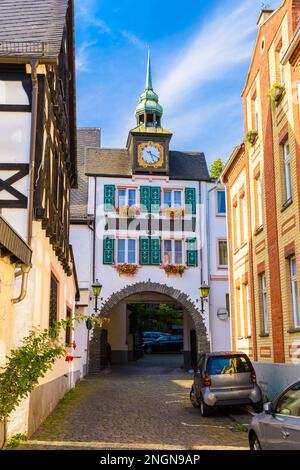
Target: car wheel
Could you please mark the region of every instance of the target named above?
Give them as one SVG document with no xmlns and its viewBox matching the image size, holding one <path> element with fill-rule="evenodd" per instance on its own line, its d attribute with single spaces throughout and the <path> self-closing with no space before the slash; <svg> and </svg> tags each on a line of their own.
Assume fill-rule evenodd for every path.
<svg viewBox="0 0 300 470">
<path fill-rule="evenodd" d="M 260 402 L 253 404 L 253 411 L 256 413 L 261 413 L 263 410 L 263 401 L 260 401 Z"/>
<path fill-rule="evenodd" d="M 258 451 L 262 450 L 261 447 L 259 440 L 256 434 L 254 433 L 250 436 L 249 440 L 250 448 L 251 451 Z"/>
<path fill-rule="evenodd" d="M 194 387 L 193 385 L 190 392 L 190 400 L 194 408 L 199 408 L 199 403 L 197 399 Z"/>
<path fill-rule="evenodd" d="M 206 405 L 204 401 L 202 396 L 201 395 L 199 405 L 200 409 L 200 413 L 202 417 L 209 417 L 211 414 L 212 408 L 210 406 Z"/>
</svg>

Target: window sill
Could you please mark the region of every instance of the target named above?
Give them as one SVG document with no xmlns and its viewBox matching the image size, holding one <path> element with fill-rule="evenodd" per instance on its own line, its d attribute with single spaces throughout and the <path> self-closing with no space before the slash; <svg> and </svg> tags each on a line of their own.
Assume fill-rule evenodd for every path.
<svg viewBox="0 0 300 470">
<path fill-rule="evenodd" d="M 292 205 L 293 201 L 293 199 L 291 198 L 287 200 L 282 206 L 281 212 L 284 212 L 288 207 Z"/>
<path fill-rule="evenodd" d="M 240 249 L 242 249 L 246 246 L 248 242 L 246 241 L 244 241 L 240 247 Z"/>
<path fill-rule="evenodd" d="M 259 334 L 259 337 L 262 338 L 266 338 L 270 336 L 270 334 L 268 333 L 263 333 Z"/>
<path fill-rule="evenodd" d="M 299 333 L 300 333 L 300 327 L 295 327 L 297 328 L 292 328 L 288 330 L 288 333 L 292 334 Z"/>
<path fill-rule="evenodd" d="M 264 225 L 261 225 L 261 226 L 255 229 L 254 236 L 258 236 L 264 229 Z"/>
</svg>

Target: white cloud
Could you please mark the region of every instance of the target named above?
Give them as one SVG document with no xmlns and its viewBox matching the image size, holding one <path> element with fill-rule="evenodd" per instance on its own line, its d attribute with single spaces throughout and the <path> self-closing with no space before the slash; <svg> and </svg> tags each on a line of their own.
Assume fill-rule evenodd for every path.
<svg viewBox="0 0 300 470">
<path fill-rule="evenodd" d="M 86 72 L 90 70 L 87 66 L 88 60 L 88 49 L 97 43 L 96 41 L 84 41 L 79 47 L 76 54 L 76 70 L 78 71 L 82 71 Z"/>
<path fill-rule="evenodd" d="M 228 8 L 214 12 L 212 17 L 177 55 L 163 80 L 158 87 L 160 99 L 166 109 L 171 112 L 175 106 L 189 99 L 193 93 L 208 81 L 220 80 L 233 68 L 249 59 L 253 42 L 253 33 L 256 27 L 255 22 L 249 20 L 249 14 L 253 8 L 253 2 L 248 0 L 238 8 L 228 12 Z"/>
<path fill-rule="evenodd" d="M 128 41 L 128 43 L 140 49 L 144 49 L 147 47 L 146 43 L 139 38 L 139 37 L 132 33 L 126 30 L 122 30 L 121 33 L 124 38 Z"/>
<path fill-rule="evenodd" d="M 96 9 L 92 7 L 94 6 L 88 4 L 87 2 L 84 6 L 84 4 L 81 3 L 77 5 L 76 13 L 77 19 L 77 21 L 83 20 L 86 24 L 98 28 L 101 32 L 109 35 L 113 35 L 112 29 L 108 26 L 106 22 L 92 13 Z"/>
</svg>

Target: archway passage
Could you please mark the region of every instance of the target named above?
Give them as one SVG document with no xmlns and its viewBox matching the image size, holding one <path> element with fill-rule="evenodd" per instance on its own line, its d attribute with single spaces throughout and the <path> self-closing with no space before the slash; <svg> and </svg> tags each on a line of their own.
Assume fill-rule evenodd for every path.
<svg viewBox="0 0 300 470">
<path fill-rule="evenodd" d="M 116 363 L 122 363 L 130 360 L 130 338 L 128 338 L 128 320 L 127 305 L 135 303 L 171 303 L 183 311 L 185 317 L 189 323 L 185 329 L 185 344 L 194 344 L 198 354 L 204 351 L 209 351 L 209 342 L 206 327 L 201 313 L 193 301 L 183 292 L 177 289 L 157 283 L 149 282 L 142 282 L 129 285 L 121 290 L 112 294 L 105 302 L 102 307 L 100 315 L 110 320 L 108 328 L 109 329 L 108 340 L 111 344 L 113 351 L 113 361 Z M 89 373 L 97 373 L 105 366 L 107 358 L 103 354 L 104 349 L 102 340 L 103 334 L 100 329 L 95 328 L 90 342 L 89 363 Z M 191 349 L 189 346 L 189 350 L 185 350 L 184 362 L 186 367 L 190 367 L 191 357 Z M 119 350 L 114 344 L 121 344 Z"/>
</svg>

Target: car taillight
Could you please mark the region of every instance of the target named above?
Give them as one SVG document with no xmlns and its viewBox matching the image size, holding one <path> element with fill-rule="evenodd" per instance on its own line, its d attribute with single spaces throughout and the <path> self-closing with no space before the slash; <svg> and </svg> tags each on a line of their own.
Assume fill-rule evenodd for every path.
<svg viewBox="0 0 300 470">
<path fill-rule="evenodd" d="M 210 376 L 206 373 L 205 372 L 204 381 L 204 385 L 208 387 L 211 386 L 211 380 Z"/>
<path fill-rule="evenodd" d="M 252 372 L 251 376 L 251 380 L 253 384 L 256 384 L 257 383 L 257 379 L 256 374 L 255 372 Z"/>
</svg>

